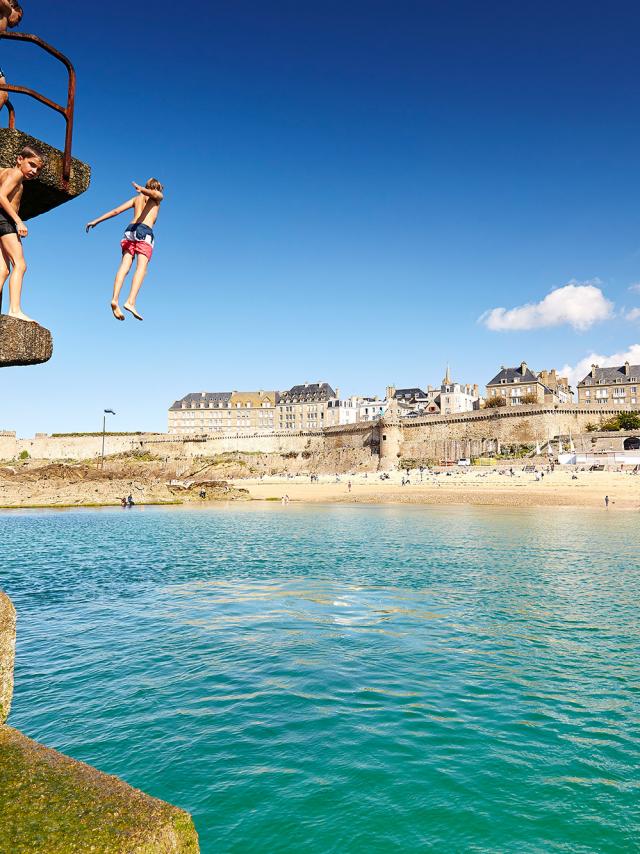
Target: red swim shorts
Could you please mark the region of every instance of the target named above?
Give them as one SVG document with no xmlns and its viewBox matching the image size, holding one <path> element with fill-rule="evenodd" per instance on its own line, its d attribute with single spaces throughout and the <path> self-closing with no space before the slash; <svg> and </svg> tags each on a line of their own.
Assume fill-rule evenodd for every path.
<svg viewBox="0 0 640 854">
<path fill-rule="evenodd" d="M 121 246 L 123 254 L 129 254 L 133 257 L 137 254 L 144 254 L 150 261 L 153 253 L 153 246 L 144 241 L 136 241 L 124 239 L 121 242 Z"/>
</svg>

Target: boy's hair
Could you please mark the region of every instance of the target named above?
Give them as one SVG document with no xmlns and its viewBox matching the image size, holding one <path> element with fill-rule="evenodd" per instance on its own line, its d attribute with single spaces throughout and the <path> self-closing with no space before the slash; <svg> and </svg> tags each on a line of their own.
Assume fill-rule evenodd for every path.
<svg viewBox="0 0 640 854">
<path fill-rule="evenodd" d="M 148 189 L 163 192 L 164 189 L 162 184 L 155 178 L 150 178 L 146 183 L 145 188 Z"/>
<path fill-rule="evenodd" d="M 45 156 L 41 150 L 34 146 L 29 145 L 25 145 L 20 151 L 17 156 L 21 158 L 37 158 L 44 164 L 46 159 Z"/>
<path fill-rule="evenodd" d="M 23 9 L 19 3 L 14 0 L 10 0 L 10 4 L 13 11 L 19 16 L 19 20 L 21 20 L 23 16 Z"/>
</svg>

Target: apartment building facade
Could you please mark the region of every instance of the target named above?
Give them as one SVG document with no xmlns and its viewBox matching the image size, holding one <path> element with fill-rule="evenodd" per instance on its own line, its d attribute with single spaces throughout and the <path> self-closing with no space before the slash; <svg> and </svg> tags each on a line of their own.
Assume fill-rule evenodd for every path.
<svg viewBox="0 0 640 854">
<path fill-rule="evenodd" d="M 509 407 L 530 403 L 545 405 L 571 402 L 572 392 L 567 378 L 558 376 L 556 370 L 542 371 L 538 374 L 530 369 L 525 361 L 518 367 L 502 367 L 500 372 L 486 385 L 488 402 L 497 397 L 501 397 Z M 544 380 L 550 383 L 549 386 Z"/>
<path fill-rule="evenodd" d="M 168 417 L 168 433 L 177 435 L 202 434 L 243 434 L 275 430 L 278 395 L 276 391 L 261 391 L 203 392 L 190 393 L 170 406 Z"/>
<path fill-rule="evenodd" d="M 327 416 L 330 402 L 338 398 L 338 393 L 326 381 L 316 383 L 308 383 L 292 386 L 289 390 L 280 392 L 277 405 L 277 429 L 281 431 L 299 431 L 320 430 L 327 426 L 329 420 Z"/>
<path fill-rule="evenodd" d="M 600 368 L 596 365 L 592 365 L 591 371 L 578 385 L 578 401 L 580 405 L 596 408 L 603 407 L 639 408 L 640 394 L 640 365 L 631 365 L 627 362 L 621 366 Z"/>
</svg>

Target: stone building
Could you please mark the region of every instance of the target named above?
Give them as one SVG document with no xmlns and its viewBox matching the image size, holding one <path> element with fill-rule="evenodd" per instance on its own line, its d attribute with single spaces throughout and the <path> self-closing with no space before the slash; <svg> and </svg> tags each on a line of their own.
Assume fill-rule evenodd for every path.
<svg viewBox="0 0 640 854">
<path fill-rule="evenodd" d="M 274 430 L 276 425 L 276 408 L 279 394 L 275 391 L 260 391 L 247 392 L 203 392 L 191 393 L 176 402 L 169 408 L 168 429 L 169 434 L 244 434 Z"/>
<path fill-rule="evenodd" d="M 480 403 L 479 389 L 477 384 L 462 384 L 458 382 L 453 382 L 451 378 L 449 366 L 448 366 L 440 388 L 440 394 L 434 399 L 434 404 L 438 406 L 439 412 L 444 415 L 454 414 L 479 409 Z"/>
<path fill-rule="evenodd" d="M 396 389 L 392 387 L 387 388 L 387 400 L 393 399 L 397 402 L 399 417 L 412 416 L 427 414 L 454 414 L 479 409 L 480 405 L 479 389 L 477 385 L 465 384 L 452 381 L 449 365 L 439 388 L 428 386 L 426 392 L 418 388 Z"/>
<path fill-rule="evenodd" d="M 640 381 L 640 365 L 630 365 L 628 361 L 622 366 L 601 368 L 593 364 L 590 372 L 578 385 L 578 405 L 593 407 L 615 407 L 638 408 Z"/>
<path fill-rule="evenodd" d="M 502 367 L 500 371 L 487 385 L 487 401 L 500 396 L 505 400 L 506 405 L 513 406 L 520 405 L 524 402 L 535 403 L 542 405 L 552 405 L 560 403 L 570 403 L 572 398 L 572 392 L 567 378 L 557 376 L 555 369 L 548 371 L 542 371 L 538 374 L 531 370 L 525 361 L 518 367 Z"/>
<path fill-rule="evenodd" d="M 277 407 L 277 429 L 281 431 L 297 431 L 320 430 L 327 426 L 327 414 L 330 402 L 338 399 L 338 394 L 331 386 L 324 382 L 297 384 L 287 391 L 280 392 Z"/>
</svg>

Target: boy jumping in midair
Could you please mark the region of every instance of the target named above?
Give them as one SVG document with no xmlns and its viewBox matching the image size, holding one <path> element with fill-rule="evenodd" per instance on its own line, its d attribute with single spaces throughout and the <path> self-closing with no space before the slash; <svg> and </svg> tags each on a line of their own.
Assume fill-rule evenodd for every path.
<svg viewBox="0 0 640 854">
<path fill-rule="evenodd" d="M 115 318 L 120 321 L 126 319 L 119 307 L 119 295 L 126 277 L 131 269 L 134 257 L 138 256 L 129 296 L 123 307 L 139 320 L 144 320 L 135 309 L 136 298 L 146 274 L 148 264 L 152 256 L 154 244 L 154 235 L 153 228 L 158 216 L 160 205 L 163 199 L 163 185 L 156 179 L 151 177 L 143 187 L 132 181 L 137 195 L 113 210 L 90 222 L 86 226 L 87 233 L 98 224 L 133 208 L 135 217 L 125 231 L 121 244 L 122 252 L 122 259 L 115 278 L 111 308 Z"/>
<path fill-rule="evenodd" d="M 37 178 L 44 164 L 44 155 L 33 146 L 25 146 L 17 156 L 16 166 L 0 170 L 0 248 L 2 256 L 0 260 L 0 297 L 5 283 L 10 273 L 9 286 L 10 302 L 8 316 L 25 321 L 33 321 L 21 311 L 21 295 L 23 280 L 26 268 L 21 239 L 27 237 L 28 229 L 20 217 L 19 210 L 23 192 L 23 183 Z"/>
<path fill-rule="evenodd" d="M 21 21 L 23 14 L 22 8 L 18 3 L 13 0 L 0 0 L 0 33 L 4 32 L 17 26 Z M 8 100 L 9 93 L 5 91 L 0 91 L 0 109 L 2 109 Z M 6 84 L 5 72 L 0 68 L 0 84 Z"/>
</svg>

